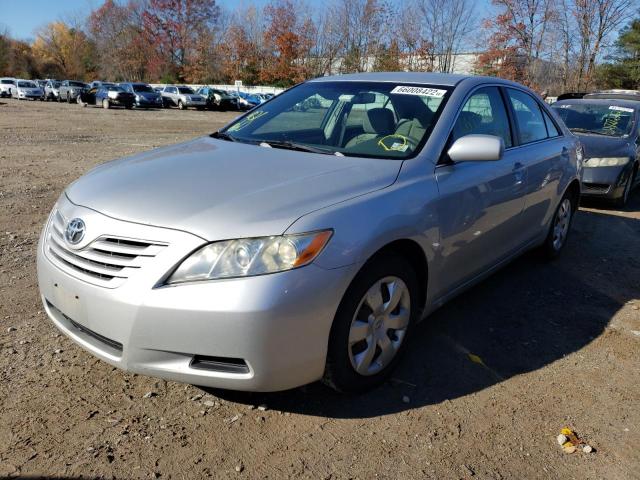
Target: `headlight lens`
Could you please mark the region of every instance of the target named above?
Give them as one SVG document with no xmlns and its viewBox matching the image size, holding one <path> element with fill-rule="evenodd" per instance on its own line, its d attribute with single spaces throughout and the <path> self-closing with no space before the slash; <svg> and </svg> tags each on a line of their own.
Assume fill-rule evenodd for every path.
<svg viewBox="0 0 640 480">
<path fill-rule="evenodd" d="M 118 92 L 114 91 L 109 91 L 108 93 L 108 97 L 113 99 L 117 98 L 118 94 Z"/>
<path fill-rule="evenodd" d="M 332 235 L 331 229 L 317 232 L 302 234 L 231 240 L 211 243 L 198 250 L 184 260 L 168 279 L 166 283 L 172 284 L 196 281 L 259 275 L 284 271 L 307 265 L 313 261 L 323 249 Z"/>
<path fill-rule="evenodd" d="M 600 167 L 621 166 L 627 164 L 629 161 L 629 157 L 606 157 L 602 158 L 594 157 L 585 160 L 583 165 L 586 167 Z"/>
</svg>

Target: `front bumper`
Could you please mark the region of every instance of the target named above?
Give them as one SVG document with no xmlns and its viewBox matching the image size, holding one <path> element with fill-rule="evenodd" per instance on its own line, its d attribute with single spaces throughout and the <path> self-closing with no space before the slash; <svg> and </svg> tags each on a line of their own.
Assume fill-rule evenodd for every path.
<svg viewBox="0 0 640 480">
<path fill-rule="evenodd" d="M 158 281 L 190 252 L 205 242 L 198 237 L 184 232 L 118 221 L 74 204 L 63 198 L 57 207 L 66 219 L 80 217 L 86 222 L 88 237 L 90 225 L 94 226 L 93 237 L 117 232 L 127 238 L 162 238 L 169 245 L 116 288 L 93 285 L 72 270 L 56 263 L 47 250 L 47 226 L 40 240 L 37 257 L 38 280 L 42 301 L 51 320 L 67 336 L 94 355 L 120 369 L 175 381 L 235 390 L 272 391 L 283 390 L 318 380 L 323 374 L 330 329 L 337 306 L 355 271 L 354 267 L 326 270 L 314 265 L 282 273 L 239 279 L 221 280 L 155 288 Z M 219 363 L 213 369 L 194 365 L 194 360 L 212 357 Z M 225 363 L 245 366 L 244 370 L 223 368 Z"/>
<path fill-rule="evenodd" d="M 163 100 L 159 96 L 157 100 L 153 100 L 141 98 L 136 98 L 135 101 L 135 106 L 137 107 L 148 108 L 162 108 L 163 106 Z"/>
<path fill-rule="evenodd" d="M 624 166 L 606 167 L 583 167 L 581 178 L 582 183 L 581 196 L 608 199 L 615 199 L 622 196 L 627 179 L 632 170 L 629 164 Z"/>
</svg>

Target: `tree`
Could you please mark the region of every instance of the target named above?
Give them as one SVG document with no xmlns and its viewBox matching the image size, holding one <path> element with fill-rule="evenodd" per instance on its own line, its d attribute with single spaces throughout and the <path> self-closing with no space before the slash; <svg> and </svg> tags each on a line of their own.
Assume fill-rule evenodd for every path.
<svg viewBox="0 0 640 480">
<path fill-rule="evenodd" d="M 470 35 L 477 28 L 477 22 L 474 15 L 475 11 L 475 4 L 473 0 L 450 0 L 443 2 L 439 0 L 417 0 L 416 8 L 409 8 L 409 14 L 418 19 L 422 28 L 422 45 L 428 44 L 433 55 L 433 69 L 440 72 L 451 73 L 454 67 L 455 55 L 459 53 L 462 46 L 466 45 Z"/>
<path fill-rule="evenodd" d="M 492 4 L 500 9 L 500 13 L 493 19 L 484 20 L 484 28 L 489 33 L 488 49 L 480 55 L 477 67 L 481 72 L 495 74 L 506 77 L 539 89 L 546 79 L 541 73 L 541 64 L 544 59 L 545 51 L 543 47 L 550 42 L 549 28 L 557 13 L 554 0 L 492 0 Z"/>
<path fill-rule="evenodd" d="M 260 76 L 261 80 L 280 86 L 289 86 L 309 78 L 311 72 L 309 61 L 314 34 L 314 26 L 310 19 L 301 20 L 298 12 L 291 0 L 278 0 L 265 7 L 264 12 L 266 23 L 266 28 L 264 32 L 264 53 L 265 61 Z"/>
<path fill-rule="evenodd" d="M 576 20 L 579 45 L 578 66 L 576 88 L 580 90 L 589 88 L 593 82 L 596 61 L 603 47 L 604 42 L 611 32 L 618 28 L 628 12 L 632 4 L 632 0 L 573 0 L 572 13 Z"/>
<path fill-rule="evenodd" d="M 142 14 L 143 32 L 147 41 L 154 46 L 157 54 L 156 63 L 162 64 L 166 71 L 165 74 L 175 75 L 178 80 L 185 80 L 191 73 L 194 65 L 204 60 L 198 56 L 203 53 L 202 45 L 198 46 L 201 38 L 214 28 L 219 16 L 219 9 L 214 0 L 149 0 Z"/>
<path fill-rule="evenodd" d="M 95 49 L 83 31 L 71 27 L 65 23 L 58 21 L 49 24 L 39 30 L 32 46 L 33 54 L 40 63 L 48 65 L 50 69 L 59 71 L 61 75 L 68 78 L 87 79 L 93 73 Z"/>
<path fill-rule="evenodd" d="M 611 62 L 606 63 L 602 65 L 596 70 L 597 74 L 597 83 L 602 88 L 611 88 L 638 89 L 640 86 L 640 19 L 634 19 L 631 24 L 622 30 L 616 44 L 616 49 L 614 54 L 610 58 Z"/>
</svg>

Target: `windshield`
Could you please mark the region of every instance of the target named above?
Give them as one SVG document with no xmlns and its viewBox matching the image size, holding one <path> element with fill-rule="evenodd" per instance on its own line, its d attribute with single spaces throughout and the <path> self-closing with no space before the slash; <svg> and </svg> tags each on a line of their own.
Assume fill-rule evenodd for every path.
<svg viewBox="0 0 640 480">
<path fill-rule="evenodd" d="M 1 80 L 0 83 L 5 84 L 14 84 L 16 83 L 12 80 L 8 80 L 4 79 L 5 80 Z"/>
<path fill-rule="evenodd" d="M 573 104 L 569 104 L 553 105 L 554 110 L 562 119 L 570 130 L 580 133 L 592 133 L 618 137 L 630 134 L 633 121 L 634 109 L 630 107 L 624 106 L 610 105 L 606 103 L 577 103 Z"/>
<path fill-rule="evenodd" d="M 84 83 L 76 81 L 70 81 L 68 82 L 69 86 L 80 87 L 84 87 L 85 85 Z"/>
<path fill-rule="evenodd" d="M 18 82 L 18 87 L 23 88 L 37 88 L 37 86 L 35 83 L 27 81 L 22 81 Z"/>
<path fill-rule="evenodd" d="M 154 91 L 150 86 L 146 85 L 133 85 L 133 91 L 136 92 L 144 92 L 153 93 Z"/>
<path fill-rule="evenodd" d="M 194 94 L 194 92 L 191 88 L 187 87 L 178 87 L 179 92 L 183 94 Z"/>
<path fill-rule="evenodd" d="M 116 85 L 112 85 L 105 88 L 109 91 L 125 92 L 123 91 L 125 90 L 121 87 Z"/>
<path fill-rule="evenodd" d="M 401 159 L 410 158 L 418 152 L 428 137 L 446 101 L 450 88 L 437 86 L 373 82 L 336 81 L 332 82 L 308 82 L 285 92 L 240 118 L 217 136 L 235 141 L 260 144 L 280 148 L 287 148 L 339 155 Z"/>
<path fill-rule="evenodd" d="M 60 86 L 61 82 L 57 81 L 55 82 L 50 82 L 50 85 L 54 88 L 58 88 Z"/>
</svg>

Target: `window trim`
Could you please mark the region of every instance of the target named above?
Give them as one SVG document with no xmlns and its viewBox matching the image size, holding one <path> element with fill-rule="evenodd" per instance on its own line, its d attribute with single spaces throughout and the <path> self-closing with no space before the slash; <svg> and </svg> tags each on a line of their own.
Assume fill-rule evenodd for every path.
<svg viewBox="0 0 640 480">
<path fill-rule="evenodd" d="M 505 92 L 502 91 L 504 86 L 503 84 L 497 83 L 483 83 L 474 87 L 469 91 L 460 104 L 450 127 L 445 144 L 437 162 L 436 163 L 436 167 L 444 165 L 449 165 L 451 161 L 446 161 L 444 157 L 448 157 L 447 152 L 451 145 L 453 130 L 463 109 L 467 102 L 478 90 L 489 87 L 496 87 L 502 99 L 506 111 L 509 124 L 510 133 L 512 138 L 512 146 L 504 149 L 504 151 L 510 151 L 521 146 L 519 142 L 519 134 L 516 136 L 516 127 L 513 121 L 510 105 L 505 97 Z"/>
<path fill-rule="evenodd" d="M 518 87 L 507 85 L 503 85 L 505 98 L 507 99 L 508 107 L 514 118 L 514 128 L 516 129 L 518 137 L 518 147 L 522 147 L 537 144 L 546 141 L 551 141 L 565 136 L 562 130 L 556 123 L 552 116 L 547 111 L 547 114 L 554 124 L 560 135 L 550 138 L 544 117 L 542 118 L 545 125 L 545 131 L 548 133 L 546 138 L 524 143 L 521 137 L 520 127 L 515 117 L 515 113 L 507 90 L 511 89 L 527 95 L 537 104 L 541 114 L 547 110 L 536 97 L 536 96 L 524 89 Z"/>
</svg>

